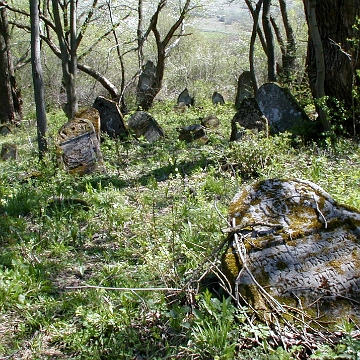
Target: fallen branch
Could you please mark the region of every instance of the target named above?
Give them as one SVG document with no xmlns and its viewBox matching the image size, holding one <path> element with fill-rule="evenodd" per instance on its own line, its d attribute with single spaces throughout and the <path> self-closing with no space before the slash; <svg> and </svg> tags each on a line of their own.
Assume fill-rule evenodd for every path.
<svg viewBox="0 0 360 360">
<path fill-rule="evenodd" d="M 183 291 L 183 289 L 175 288 L 170 288 L 166 287 L 160 288 L 137 288 L 117 287 L 107 287 L 103 286 L 91 285 L 85 284 L 87 285 L 64 287 L 67 289 L 92 289 L 122 291 L 130 291 L 134 292 L 139 291 L 170 291 L 179 292 Z"/>
</svg>

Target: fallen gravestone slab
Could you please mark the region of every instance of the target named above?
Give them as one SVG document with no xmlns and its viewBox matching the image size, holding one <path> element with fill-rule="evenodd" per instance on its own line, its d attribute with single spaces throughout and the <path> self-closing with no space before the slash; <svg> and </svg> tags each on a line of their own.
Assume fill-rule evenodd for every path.
<svg viewBox="0 0 360 360">
<path fill-rule="evenodd" d="M 293 96 L 288 89 L 280 87 L 277 83 L 266 83 L 259 88 L 256 97 L 259 107 L 262 112 L 268 119 L 271 132 L 275 133 L 290 132 L 296 134 L 303 134 L 309 131 L 309 125 L 313 124 Z"/>
<path fill-rule="evenodd" d="M 338 204 L 323 190 L 312 182 L 298 179 L 284 180 L 273 179 L 259 182 L 240 191 L 234 198 L 229 206 L 230 234 L 228 247 L 222 258 L 223 271 L 228 277 L 239 300 L 251 305 L 262 316 L 268 319 L 275 314 L 281 314 L 288 319 L 305 318 L 310 327 L 323 326 L 331 330 L 346 319 L 352 319 L 355 323 L 360 321 L 360 211 Z M 291 312 L 291 317 L 286 317 Z"/>
<path fill-rule="evenodd" d="M 93 107 L 99 111 L 100 115 L 101 131 L 107 134 L 112 138 L 123 137 L 128 137 L 128 131 L 125 126 L 124 120 L 117 103 L 111 100 L 105 98 L 99 95 L 94 102 Z"/>
<path fill-rule="evenodd" d="M 81 175 L 96 172 L 103 172 L 105 171 L 98 135 L 91 121 L 86 119 L 76 119 L 75 119 L 67 123 L 59 130 L 58 137 L 58 161 L 63 168 L 72 173 Z"/>
<path fill-rule="evenodd" d="M 136 137 L 144 136 L 148 142 L 152 143 L 163 137 L 164 137 L 164 131 L 154 118 L 148 113 L 143 111 L 138 111 L 131 116 L 128 121 L 128 128 L 134 131 Z"/>
<path fill-rule="evenodd" d="M 201 125 L 205 127 L 206 128 L 213 129 L 218 127 L 220 123 L 219 119 L 214 115 L 210 115 L 203 118 L 201 120 Z"/>
<path fill-rule="evenodd" d="M 178 139 L 189 143 L 196 140 L 203 143 L 207 143 L 209 139 L 203 126 L 199 124 L 195 124 L 184 127 L 176 129 L 179 133 L 179 135 Z"/>
<path fill-rule="evenodd" d="M 244 129 L 248 129 L 255 133 L 264 132 L 265 136 L 268 136 L 269 131 L 268 127 L 268 120 L 260 110 L 256 101 L 254 98 L 246 98 L 242 101 L 241 105 L 236 113 L 233 118 L 231 124 L 232 131 L 231 132 L 230 141 L 236 141 L 241 139 L 244 133 Z"/>
</svg>

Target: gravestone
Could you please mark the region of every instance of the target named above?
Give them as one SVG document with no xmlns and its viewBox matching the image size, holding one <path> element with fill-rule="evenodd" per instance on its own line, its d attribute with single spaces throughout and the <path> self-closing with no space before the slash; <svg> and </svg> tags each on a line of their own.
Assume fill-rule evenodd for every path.
<svg viewBox="0 0 360 360">
<path fill-rule="evenodd" d="M 100 117 L 100 127 L 101 131 L 107 134 L 112 138 L 123 137 L 128 137 L 128 131 L 125 126 L 124 120 L 117 103 L 111 100 L 105 98 L 99 95 L 94 102 L 93 107 L 99 111 Z"/>
<path fill-rule="evenodd" d="M 152 143 L 163 137 L 164 137 L 164 131 L 154 118 L 148 113 L 143 111 L 138 111 L 131 116 L 128 121 L 128 128 L 134 131 L 136 137 L 144 136 L 148 142 Z"/>
<path fill-rule="evenodd" d="M 267 118 L 268 119 L 271 132 L 276 133 L 281 133 L 287 131 L 296 134 L 301 134 L 307 131 L 311 122 L 310 120 L 288 89 L 280 87 L 277 83 L 266 83 L 260 87 L 257 93 L 256 98 L 260 109 Z"/>
<path fill-rule="evenodd" d="M 179 128 L 176 130 L 180 133 L 178 139 L 182 141 L 185 141 L 189 143 L 195 140 L 203 143 L 207 143 L 209 139 L 203 126 L 199 124 L 193 124 L 185 127 Z"/>
<path fill-rule="evenodd" d="M 95 132 L 100 142 L 101 126 L 100 119 L 100 115 L 98 110 L 92 107 L 89 108 L 80 109 L 77 113 L 76 113 L 74 117 L 78 119 L 83 118 L 90 121 L 93 124 Z"/>
<path fill-rule="evenodd" d="M 58 134 L 57 149 L 57 155 L 60 166 L 71 173 L 82 175 L 95 172 L 104 172 L 105 168 L 103 162 L 99 139 L 96 131 L 91 121 L 86 119 L 78 119 L 76 118 L 63 125 Z"/>
<path fill-rule="evenodd" d="M 18 149 L 16 144 L 7 143 L 3 143 L 2 145 L 1 152 L 1 156 L 0 154 L 1 159 L 5 161 L 11 159 L 15 159 L 15 161 L 18 157 Z"/>
<path fill-rule="evenodd" d="M 212 103 L 215 105 L 224 105 L 225 103 L 223 96 L 219 93 L 215 91 L 212 96 Z"/>
<path fill-rule="evenodd" d="M 0 134 L 4 136 L 5 136 L 12 133 L 12 131 L 11 127 L 7 124 L 1 124 L 0 127 Z"/>
<path fill-rule="evenodd" d="M 187 106 L 191 106 L 194 105 L 194 97 L 191 97 L 187 88 L 185 88 L 179 95 L 177 100 L 177 104 L 183 103 Z"/>
<path fill-rule="evenodd" d="M 219 126 L 220 122 L 218 118 L 214 115 L 210 115 L 202 119 L 201 120 L 201 125 L 205 127 L 206 128 L 216 128 Z"/>
<path fill-rule="evenodd" d="M 243 188 L 233 199 L 229 207 L 229 218 L 230 228 L 224 230 L 230 233 L 228 247 L 223 255 L 222 262 L 223 269 L 240 301 L 247 302 L 265 318 L 277 312 L 288 318 L 286 314 L 305 316 L 308 323 L 315 327 L 319 325 L 332 329 L 350 317 L 357 324 L 360 320 L 360 222 L 360 212 L 352 208 L 339 204 L 327 193 L 317 185 L 309 181 L 297 179 L 284 180 L 270 179 Z"/>
<path fill-rule="evenodd" d="M 140 75 L 137 88 L 136 97 L 137 104 L 141 107 L 142 105 L 147 103 L 147 97 L 149 93 L 152 89 L 152 85 L 154 81 L 156 74 L 156 65 L 150 60 L 148 60 L 144 66 Z"/>
<path fill-rule="evenodd" d="M 246 98 L 242 101 L 241 105 L 231 121 L 231 132 L 230 141 L 236 141 L 241 139 L 244 133 L 244 129 L 249 129 L 255 133 L 264 132 L 265 136 L 268 136 L 269 129 L 268 128 L 268 120 L 261 111 L 255 99 L 253 98 Z"/>
<path fill-rule="evenodd" d="M 238 79 L 237 90 L 235 101 L 235 108 L 238 109 L 240 108 L 242 102 L 245 98 L 254 97 L 253 80 L 252 76 L 250 71 L 244 71 L 239 77 Z"/>
</svg>

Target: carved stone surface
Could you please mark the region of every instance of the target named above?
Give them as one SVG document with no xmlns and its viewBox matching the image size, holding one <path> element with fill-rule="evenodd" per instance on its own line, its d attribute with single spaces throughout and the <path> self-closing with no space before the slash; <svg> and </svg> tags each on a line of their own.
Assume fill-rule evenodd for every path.
<svg viewBox="0 0 360 360">
<path fill-rule="evenodd" d="M 313 319 L 325 326 L 332 327 L 351 317 L 358 322 L 360 318 L 360 211 L 338 204 L 323 190 L 313 182 L 296 179 L 284 181 L 273 178 L 245 188 L 234 197 L 229 208 L 229 218 L 232 224 L 230 231 L 234 234 L 231 238 L 227 249 L 222 258 L 223 269 L 235 288 L 239 290 L 239 297 L 263 313 L 270 313 L 273 309 L 270 305 L 269 296 L 278 301 L 281 305 L 306 314 L 309 324 Z"/>
<path fill-rule="evenodd" d="M 294 133 L 301 133 L 306 132 L 310 120 L 288 89 L 280 87 L 277 83 L 266 83 L 259 88 L 256 97 L 259 107 L 262 112 L 267 118 L 272 132 L 275 133 L 279 133 L 287 131 Z"/>
<path fill-rule="evenodd" d="M 111 138 L 122 137 L 128 137 L 128 131 L 125 126 L 124 120 L 117 103 L 111 100 L 105 98 L 99 95 L 94 102 L 93 107 L 99 111 L 100 115 L 101 131 L 108 134 Z"/>
<path fill-rule="evenodd" d="M 75 114 L 75 118 L 82 118 L 91 121 L 94 127 L 95 132 L 99 140 L 100 140 L 101 123 L 100 122 L 100 115 L 98 110 L 92 107 L 88 108 L 82 109 Z"/>
<path fill-rule="evenodd" d="M 58 161 L 63 167 L 71 173 L 75 173 L 81 175 L 98 171 L 103 172 L 105 170 L 98 136 L 91 121 L 84 119 L 75 119 L 65 124 L 59 131 L 58 140 Z"/>
<path fill-rule="evenodd" d="M 268 126 L 268 120 L 260 110 L 256 101 L 254 98 L 245 98 L 242 102 L 240 108 L 234 116 L 231 123 L 232 130 L 230 138 L 230 141 L 240 140 L 244 131 L 238 127 L 243 128 L 251 130 L 256 133 L 263 131 L 267 137 L 269 131 Z"/>
<path fill-rule="evenodd" d="M 138 111 L 131 116 L 128 121 L 128 127 L 135 132 L 136 137 L 144 136 L 148 142 L 152 143 L 158 140 L 164 136 L 164 131 L 154 118 L 148 113 L 143 111 Z"/>
<path fill-rule="evenodd" d="M 137 95 L 137 104 L 141 106 L 143 104 L 147 101 L 147 97 L 150 91 L 151 93 L 152 89 L 152 86 L 156 76 L 156 65 L 150 60 L 148 60 L 143 68 L 139 78 L 139 82 L 138 83 L 136 97 Z"/>
</svg>

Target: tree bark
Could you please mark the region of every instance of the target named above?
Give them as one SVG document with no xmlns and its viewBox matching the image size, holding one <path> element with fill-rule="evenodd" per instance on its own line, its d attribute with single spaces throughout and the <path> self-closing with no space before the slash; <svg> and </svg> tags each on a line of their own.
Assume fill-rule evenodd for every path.
<svg viewBox="0 0 360 360">
<path fill-rule="evenodd" d="M 5 7 L 0 7 L 0 105 L 0 123 L 7 123 L 18 124 L 22 118 L 22 102 L 20 92 L 17 88 L 16 84 L 11 52 L 10 47 L 10 40 L 8 23 L 6 9 Z"/>
<path fill-rule="evenodd" d="M 263 9 L 262 20 L 264 32 L 267 48 L 267 54 L 268 62 L 267 60 L 268 70 L 268 81 L 277 81 L 276 74 L 276 68 L 275 51 L 274 38 L 272 30 L 271 22 L 270 17 L 270 10 L 271 0 L 263 0 Z"/>
<path fill-rule="evenodd" d="M 326 96 L 342 101 L 346 110 L 351 113 L 353 109 L 353 87 L 356 70 L 360 68 L 359 45 L 355 45 L 348 39 L 353 39 L 358 38 L 357 30 L 352 27 L 356 22 L 356 18 L 360 16 L 360 0 L 317 0 L 313 7 L 316 15 L 318 30 L 324 54 L 325 71 L 324 90 Z M 317 61 L 315 45 L 316 41 L 309 32 L 308 53 L 308 72 L 310 85 L 314 96 L 316 96 L 317 86 Z M 355 122 L 351 116 L 347 119 L 340 119 L 349 134 L 354 135 L 360 124 Z M 311 3 L 315 1 L 303 0 L 306 14 Z"/>
<path fill-rule="evenodd" d="M 36 109 L 38 144 L 40 161 L 42 159 L 47 150 L 47 143 L 46 139 L 47 127 L 44 92 L 44 85 L 42 75 L 42 70 L 40 52 L 40 41 L 38 0 L 30 0 L 30 9 L 31 31 L 31 54 L 32 70 L 34 89 L 34 94 Z"/>
</svg>

